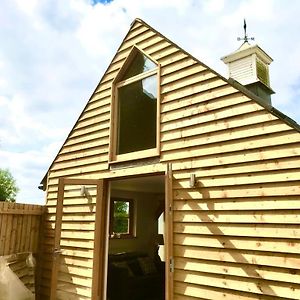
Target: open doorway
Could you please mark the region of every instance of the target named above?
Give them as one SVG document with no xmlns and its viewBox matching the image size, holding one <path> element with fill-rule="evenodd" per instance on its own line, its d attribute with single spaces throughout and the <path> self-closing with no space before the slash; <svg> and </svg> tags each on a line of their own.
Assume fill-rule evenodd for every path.
<svg viewBox="0 0 300 300">
<path fill-rule="evenodd" d="M 107 271 L 107 300 L 165 300 L 165 278 L 164 235 L 165 186 L 165 175 L 157 175 L 155 176 L 149 176 L 137 177 L 111 181 L 108 194 L 109 200 L 109 216 L 108 225 L 109 229 Z"/>
</svg>

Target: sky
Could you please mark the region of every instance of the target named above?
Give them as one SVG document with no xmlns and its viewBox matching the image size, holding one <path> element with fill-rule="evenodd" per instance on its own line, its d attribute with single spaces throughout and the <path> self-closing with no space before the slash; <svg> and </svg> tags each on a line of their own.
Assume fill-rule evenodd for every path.
<svg viewBox="0 0 300 300">
<path fill-rule="evenodd" d="M 15 178 L 20 189 L 16 202 L 24 203 L 45 204 L 45 196 L 38 186 L 110 62 L 128 30 L 132 21 L 137 17 L 143 20 L 204 63 L 227 78 L 227 68 L 219 58 L 234 51 L 242 44 L 237 41 L 237 37 L 243 37 L 243 19 L 246 18 L 248 35 L 255 38 L 255 42 L 268 53 L 274 60 L 270 67 L 270 76 L 271 86 L 276 93 L 272 98 L 272 104 L 278 109 L 300 123 L 300 40 L 298 31 L 300 27 L 300 1 L 296 0 L 145 0 L 115 0 L 111 1 L 81 0 L 0 0 L 0 168 L 8 168 Z"/>
</svg>

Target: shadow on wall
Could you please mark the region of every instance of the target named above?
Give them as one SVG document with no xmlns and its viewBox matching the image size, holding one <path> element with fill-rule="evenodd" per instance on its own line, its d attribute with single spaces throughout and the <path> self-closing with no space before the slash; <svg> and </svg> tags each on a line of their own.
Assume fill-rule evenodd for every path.
<svg viewBox="0 0 300 300">
<path fill-rule="evenodd" d="M 221 293 L 226 289 L 232 294 L 242 295 L 241 293 L 249 292 L 253 297 L 251 289 L 246 290 L 238 290 L 237 284 L 242 281 L 245 275 L 249 276 L 248 284 L 251 280 L 257 289 L 254 293 L 277 296 L 272 288 L 259 272 L 262 266 L 256 264 L 254 250 L 242 250 L 252 257 L 252 261 L 250 261 L 242 255 L 231 240 L 233 238 L 223 233 L 218 224 L 225 225 L 232 227 L 239 225 L 232 223 L 218 223 L 217 219 L 220 214 L 215 208 L 215 204 L 214 199 L 211 199 L 209 189 L 204 186 L 199 180 L 195 189 L 186 189 L 180 194 L 180 198 L 184 199 L 188 208 L 183 211 L 179 212 L 179 216 L 174 221 L 183 223 L 183 227 L 184 229 L 188 225 L 196 226 L 200 223 L 204 230 L 193 230 L 191 234 L 196 238 L 194 243 L 189 237 L 184 236 L 180 243 L 192 249 L 196 252 L 195 256 L 190 254 L 188 249 L 183 250 L 183 257 L 198 258 L 196 266 L 191 267 L 187 261 L 179 268 L 185 270 L 193 270 L 193 275 L 205 277 L 205 285 L 208 290 L 215 291 Z M 179 280 L 183 282 L 192 282 L 195 284 L 199 284 L 196 276 L 193 280 L 187 273 Z M 201 205 L 196 203 L 195 198 L 204 200 L 203 204 L 207 206 L 207 210 L 201 209 Z M 200 237 L 203 244 L 199 245 L 196 237 Z M 189 220 L 187 220 L 185 215 L 191 213 Z M 215 279 L 219 279 L 220 284 L 216 284 Z M 227 279 L 232 282 L 227 285 Z M 235 288 L 232 287 L 233 283 L 235 280 Z M 214 215 L 213 219 L 207 215 Z M 184 225 L 185 221 L 190 223 Z M 193 197 L 189 194 L 193 192 Z M 237 226 L 242 230 L 242 226 Z M 175 279 L 176 277 L 176 268 L 175 270 Z M 175 268 L 176 266 L 176 258 L 175 260 Z M 211 277 L 211 281 L 207 280 Z"/>
</svg>

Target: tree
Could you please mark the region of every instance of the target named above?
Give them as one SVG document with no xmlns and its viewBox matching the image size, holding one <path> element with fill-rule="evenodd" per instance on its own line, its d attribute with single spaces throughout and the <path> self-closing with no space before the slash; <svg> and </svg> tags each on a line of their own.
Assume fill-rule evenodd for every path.
<svg viewBox="0 0 300 300">
<path fill-rule="evenodd" d="M 16 184 L 16 182 L 14 178 L 8 169 L 1 169 L 0 167 L 0 201 L 15 202 L 17 193 L 18 193 L 19 189 Z"/>
</svg>

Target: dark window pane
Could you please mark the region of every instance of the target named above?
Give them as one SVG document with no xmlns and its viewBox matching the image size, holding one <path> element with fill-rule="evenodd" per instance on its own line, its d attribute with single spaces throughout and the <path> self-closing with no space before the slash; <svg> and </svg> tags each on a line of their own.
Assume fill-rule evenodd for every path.
<svg viewBox="0 0 300 300">
<path fill-rule="evenodd" d="M 153 75 L 142 80 L 124 86 L 118 89 L 118 121 L 117 126 L 118 130 L 117 147 L 117 154 L 122 154 L 154 148 L 156 147 L 156 120 L 157 98 L 157 76 Z"/>
<path fill-rule="evenodd" d="M 156 66 L 157 65 L 144 55 L 142 53 L 138 52 L 135 56 L 133 60 L 130 65 L 125 72 L 121 80 L 124 80 L 139 74 L 143 73 L 152 69 L 156 67 Z"/>
</svg>

